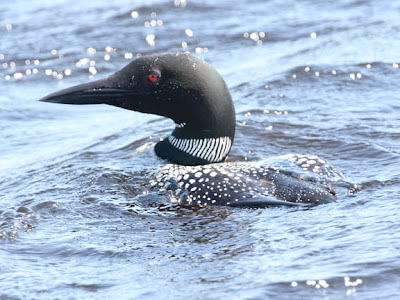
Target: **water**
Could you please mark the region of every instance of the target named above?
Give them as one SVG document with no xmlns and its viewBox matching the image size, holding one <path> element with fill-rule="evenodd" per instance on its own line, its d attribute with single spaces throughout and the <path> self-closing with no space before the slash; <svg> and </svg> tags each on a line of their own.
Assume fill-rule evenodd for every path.
<svg viewBox="0 0 400 300">
<path fill-rule="evenodd" d="M 3 1 L 0 13 L 0 168 L 0 299 L 154 299 L 266 299 L 338 299 L 348 297 L 363 299 L 397 299 L 400 295 L 400 236 L 399 232 L 400 168 L 400 97 L 398 92 L 400 53 L 400 3 L 396 1 L 267 1 L 174 1 L 113 1 L 95 2 L 53 1 Z M 338 202 L 308 209 L 280 208 L 252 210 L 220 207 L 186 208 L 169 204 L 166 196 L 146 192 L 151 171 L 165 163 L 153 154 L 153 144 L 173 130 L 173 121 L 106 106 L 73 106 L 38 103 L 38 99 L 51 92 L 76 84 L 104 77 L 122 67 L 138 55 L 187 50 L 203 58 L 218 69 L 231 89 L 237 112 L 237 133 L 229 161 L 258 161 L 277 154 L 296 153 L 315 154 L 326 159 L 344 174 L 349 181 L 362 186 L 356 194 L 339 193 Z"/>
</svg>

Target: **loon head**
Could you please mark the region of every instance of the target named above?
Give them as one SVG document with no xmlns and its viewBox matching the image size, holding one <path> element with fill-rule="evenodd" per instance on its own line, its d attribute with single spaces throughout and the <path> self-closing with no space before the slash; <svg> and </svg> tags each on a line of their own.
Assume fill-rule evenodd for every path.
<svg viewBox="0 0 400 300">
<path fill-rule="evenodd" d="M 186 53 L 167 54 L 141 57 L 133 61 L 122 69 L 107 78 L 71 87 L 49 95 L 39 101 L 69 104 L 107 104 L 135 111 L 154 114 L 171 118 L 177 125 L 171 135 L 156 144 L 155 151 L 158 156 L 169 161 L 183 165 L 197 165 L 223 161 L 229 153 L 235 135 L 235 113 L 231 95 L 221 75 L 212 67 L 199 58 Z"/>
</svg>

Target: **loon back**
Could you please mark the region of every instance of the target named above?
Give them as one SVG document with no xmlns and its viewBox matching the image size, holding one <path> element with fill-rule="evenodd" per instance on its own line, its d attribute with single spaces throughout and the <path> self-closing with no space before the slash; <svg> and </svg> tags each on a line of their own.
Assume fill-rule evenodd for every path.
<svg viewBox="0 0 400 300">
<path fill-rule="evenodd" d="M 234 139 L 235 129 L 235 112 L 232 98 L 224 80 L 216 70 L 202 60 L 187 53 L 176 53 L 138 58 L 116 73 L 104 79 L 68 88 L 45 97 L 40 101 L 69 104 L 108 104 L 131 110 L 164 116 L 172 119 L 176 125 L 171 135 L 156 144 L 155 151 L 158 156 L 180 166 L 168 165 L 155 176 L 155 180 L 150 181 L 151 185 L 170 192 L 178 203 L 206 205 L 211 204 L 237 206 L 254 206 L 318 204 L 335 201 L 336 197 L 334 192 L 330 187 L 331 183 L 342 176 L 332 166 L 315 156 L 300 155 L 287 157 L 280 157 L 257 167 L 241 164 L 212 164 L 208 166 L 198 166 L 224 161 L 230 150 Z"/>
<path fill-rule="evenodd" d="M 330 164 L 314 155 L 298 155 L 290 154 L 282 156 L 272 157 L 267 160 L 260 162 L 232 163 L 221 163 L 202 166 L 189 166 L 168 165 L 161 169 L 155 176 L 155 180 L 151 180 L 150 184 L 163 191 L 169 191 L 171 201 L 181 204 L 194 204 L 204 206 L 211 204 L 219 205 L 257 207 L 262 207 L 279 205 L 294 206 L 312 205 L 332 202 L 336 201 L 336 196 L 330 185 L 333 182 L 342 179 L 342 175 Z"/>
<path fill-rule="evenodd" d="M 154 150 L 159 157 L 181 165 L 196 165 L 220 162 L 226 158 L 233 142 L 235 131 L 235 111 L 231 95 L 221 75 L 212 67 L 199 58 L 186 53 L 175 53 L 156 56 L 145 56 L 137 59 L 108 78 L 68 88 L 44 97 L 39 101 L 69 104 L 108 104 L 131 110 L 164 116 L 172 119 L 176 125 L 175 129 L 170 136 L 157 144 Z"/>
</svg>

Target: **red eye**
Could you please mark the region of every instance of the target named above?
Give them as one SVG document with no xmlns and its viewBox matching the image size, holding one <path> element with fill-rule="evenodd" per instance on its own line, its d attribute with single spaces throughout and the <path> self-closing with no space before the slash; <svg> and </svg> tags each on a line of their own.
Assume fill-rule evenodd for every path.
<svg viewBox="0 0 400 300">
<path fill-rule="evenodd" d="M 149 73 L 147 77 L 150 82 L 157 82 L 160 76 L 159 73 L 158 73 L 154 71 L 153 71 Z"/>
</svg>

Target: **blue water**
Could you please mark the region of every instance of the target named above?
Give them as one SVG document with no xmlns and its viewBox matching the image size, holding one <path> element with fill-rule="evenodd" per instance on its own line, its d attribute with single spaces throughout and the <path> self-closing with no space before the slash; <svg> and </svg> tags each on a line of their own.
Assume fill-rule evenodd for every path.
<svg viewBox="0 0 400 300">
<path fill-rule="evenodd" d="M 400 78 L 400 3 L 396 1 L 228 1 L 116 1 L 63 1 L 2 1 L 0 17 L 0 299 L 335 299 L 398 299 L 400 295 L 400 96 L 398 89 Z M 257 161 L 276 155 L 291 153 L 315 154 L 326 159 L 345 175 L 347 180 L 359 186 L 357 192 L 338 187 L 338 201 L 306 210 L 289 208 L 255 209 L 232 209 L 223 207 L 185 208 L 170 204 L 167 197 L 147 190 L 146 185 L 152 172 L 165 163 L 153 153 L 154 143 L 171 132 L 175 124 L 167 119 L 106 106 L 68 106 L 37 102 L 42 96 L 65 87 L 105 77 L 121 68 L 139 55 L 187 50 L 209 62 L 223 75 L 232 93 L 237 113 L 237 133 L 228 161 Z"/>
</svg>

